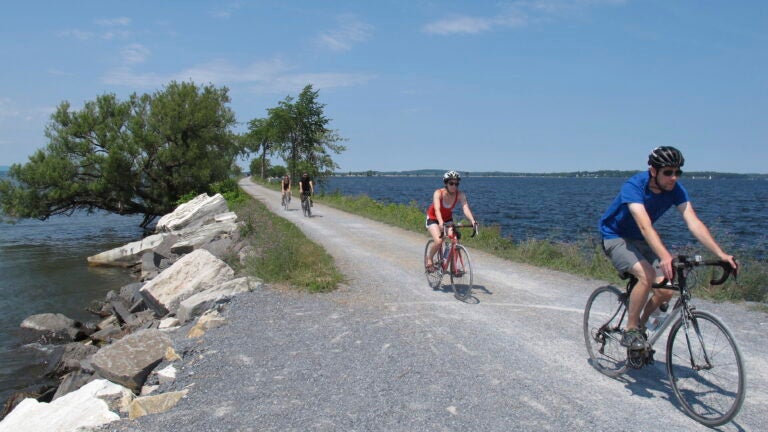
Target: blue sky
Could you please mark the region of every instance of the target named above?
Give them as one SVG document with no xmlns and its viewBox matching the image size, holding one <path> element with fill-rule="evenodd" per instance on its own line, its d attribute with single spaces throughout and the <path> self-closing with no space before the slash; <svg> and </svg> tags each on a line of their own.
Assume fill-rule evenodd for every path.
<svg viewBox="0 0 768 432">
<path fill-rule="evenodd" d="M 687 170 L 768 173 L 768 1 L 654 0 L 569 0 L 455 1 L 389 0 L 365 1 L 33 1 L 5 3 L 0 22 L 0 165 L 26 162 L 28 156 L 48 143 L 43 132 L 56 105 L 67 100 L 77 109 L 100 94 L 113 93 L 120 97 L 157 91 L 172 80 L 228 87 L 241 132 L 248 120 L 262 116 L 288 95 L 296 96 L 307 83 L 318 89 L 332 128 L 346 138 L 347 151 L 335 157 L 342 171 L 434 168 L 479 171 L 547 172 L 610 169 L 643 169 L 649 149 L 658 145 L 675 145 L 685 153 Z"/>
</svg>

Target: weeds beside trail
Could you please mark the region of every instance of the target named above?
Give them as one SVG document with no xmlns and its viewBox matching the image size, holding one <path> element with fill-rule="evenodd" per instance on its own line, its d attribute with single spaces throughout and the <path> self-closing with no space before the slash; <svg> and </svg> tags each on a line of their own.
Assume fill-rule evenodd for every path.
<svg viewBox="0 0 768 432">
<path fill-rule="evenodd" d="M 244 197 L 230 207 L 238 214 L 238 220 L 242 222 L 241 235 L 248 240 L 253 252 L 238 271 L 257 277 L 268 283 L 284 283 L 311 292 L 326 292 L 334 290 L 343 278 L 336 268 L 332 257 L 320 246 L 310 240 L 293 224 L 269 211 L 264 204 L 243 193 Z"/>
</svg>

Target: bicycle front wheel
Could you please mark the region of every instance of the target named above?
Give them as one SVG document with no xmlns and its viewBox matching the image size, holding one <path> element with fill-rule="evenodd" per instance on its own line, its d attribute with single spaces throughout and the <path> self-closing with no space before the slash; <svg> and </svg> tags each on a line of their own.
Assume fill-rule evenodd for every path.
<svg viewBox="0 0 768 432">
<path fill-rule="evenodd" d="M 431 258 L 432 265 L 431 268 L 427 266 L 430 250 L 435 242 L 431 239 L 426 243 L 424 255 L 424 265 L 427 281 L 430 287 L 434 289 L 439 289 L 442 278 L 442 269 L 439 264 L 440 253 L 439 249 Z"/>
<path fill-rule="evenodd" d="M 626 314 L 626 297 L 618 288 L 611 286 L 604 286 L 595 290 L 588 299 L 584 312 L 583 323 L 583 331 L 587 349 L 589 354 L 592 366 L 605 375 L 615 377 L 624 373 L 628 369 L 627 356 L 627 349 L 621 345 L 622 332 L 621 327 L 623 318 Z"/>
<path fill-rule="evenodd" d="M 311 216 L 309 202 L 309 200 L 305 198 L 303 199 L 302 200 L 302 207 L 303 215 L 307 217 Z"/>
<path fill-rule="evenodd" d="M 710 313 L 702 311 L 693 311 L 686 323 L 681 317 L 671 328 L 667 343 L 667 368 L 671 385 L 677 398 L 686 414 L 702 424 L 712 427 L 721 425 L 731 420 L 739 411 L 744 400 L 746 380 L 744 366 L 740 352 L 731 333 L 719 319 Z"/>
<path fill-rule="evenodd" d="M 456 245 L 454 251 L 450 256 L 449 269 L 451 282 L 455 297 L 460 300 L 465 300 L 470 297 L 472 289 L 473 277 L 470 259 L 468 252 L 464 246 L 460 245 Z"/>
</svg>

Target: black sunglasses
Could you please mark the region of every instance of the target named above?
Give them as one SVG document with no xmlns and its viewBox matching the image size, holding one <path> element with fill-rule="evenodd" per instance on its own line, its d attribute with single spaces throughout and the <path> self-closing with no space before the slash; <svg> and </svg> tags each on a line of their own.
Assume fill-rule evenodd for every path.
<svg viewBox="0 0 768 432">
<path fill-rule="evenodd" d="M 452 181 L 447 182 L 448 185 L 454 186 L 458 186 L 459 184 L 459 182 L 458 181 L 454 182 Z"/>
<path fill-rule="evenodd" d="M 665 176 L 670 177 L 674 174 L 676 177 L 680 177 L 683 173 L 683 171 L 679 169 L 676 170 L 669 169 L 661 171 L 661 173 Z"/>
</svg>

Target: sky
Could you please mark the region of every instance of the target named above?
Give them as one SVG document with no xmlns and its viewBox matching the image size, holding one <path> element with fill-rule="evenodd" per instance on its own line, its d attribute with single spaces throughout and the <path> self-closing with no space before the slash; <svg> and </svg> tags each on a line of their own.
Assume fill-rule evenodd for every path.
<svg viewBox="0 0 768 432">
<path fill-rule="evenodd" d="M 345 138 L 346 151 L 334 157 L 341 172 L 372 170 L 451 169 L 467 171 L 547 172 L 644 169 L 650 149 L 667 144 L 683 150 L 686 170 L 768 174 L 768 2 L 761 0 L 522 0 L 500 1 L 354 0 L 164 1 L 132 0 L 30 1 L 4 3 L 0 20 L 0 166 L 26 162 L 31 154 L 47 145 L 45 129 L 55 108 L 65 100 L 75 109 L 105 93 L 125 100 L 132 94 L 153 94 L 172 81 L 227 87 L 238 122 L 235 132 L 245 132 L 248 120 L 266 117 L 267 110 L 311 84 L 318 93 L 332 128 Z"/>
</svg>

